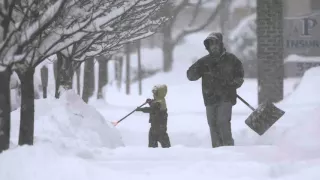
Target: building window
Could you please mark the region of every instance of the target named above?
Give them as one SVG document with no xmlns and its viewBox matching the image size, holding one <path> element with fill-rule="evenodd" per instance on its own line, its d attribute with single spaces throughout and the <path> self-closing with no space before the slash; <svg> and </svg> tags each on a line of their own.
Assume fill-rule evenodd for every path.
<svg viewBox="0 0 320 180">
<path fill-rule="evenodd" d="M 311 0 L 310 4 L 311 8 L 311 10 L 316 11 L 320 11 L 320 0 Z"/>
</svg>

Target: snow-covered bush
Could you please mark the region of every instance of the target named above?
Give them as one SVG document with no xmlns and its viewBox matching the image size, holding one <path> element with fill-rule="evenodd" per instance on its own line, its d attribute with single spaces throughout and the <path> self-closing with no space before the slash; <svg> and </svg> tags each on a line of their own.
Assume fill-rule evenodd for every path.
<svg viewBox="0 0 320 180">
<path fill-rule="evenodd" d="M 256 27 L 257 29 L 256 22 L 256 13 L 255 13 L 246 17 L 240 21 L 236 28 L 231 31 L 228 37 L 228 44 L 229 50 L 237 56 L 243 63 L 246 77 L 256 77 L 257 75 L 257 44 Z"/>
<path fill-rule="evenodd" d="M 256 27 L 257 29 L 256 22 L 256 13 L 250 15 L 245 18 L 238 24 L 236 28 L 231 31 L 228 38 L 230 43 L 229 46 L 231 51 L 244 61 L 252 60 L 256 60 L 257 56 L 257 44 Z"/>
</svg>

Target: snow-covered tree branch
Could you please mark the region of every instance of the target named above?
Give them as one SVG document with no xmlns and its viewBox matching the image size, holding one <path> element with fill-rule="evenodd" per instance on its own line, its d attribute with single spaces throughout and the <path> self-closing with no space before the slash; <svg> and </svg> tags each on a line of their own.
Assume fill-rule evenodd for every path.
<svg viewBox="0 0 320 180">
<path fill-rule="evenodd" d="M 21 128 L 19 140 L 19 145 L 28 144 L 33 144 L 34 95 L 33 86 L 33 78 L 35 67 L 52 55 L 57 54 L 58 58 L 63 59 L 60 66 L 70 67 L 70 62 L 74 63 L 78 65 L 77 59 L 83 59 L 90 54 L 92 56 L 96 55 L 104 51 L 117 49 L 114 47 L 121 45 L 121 41 L 130 41 L 134 38 L 143 38 L 146 34 L 151 35 L 149 28 L 152 24 L 162 23 L 156 19 L 151 19 L 152 15 L 158 12 L 167 0 L 60 0 L 5 0 L 0 2 L 0 7 L 1 11 L 0 16 L 1 25 L 0 34 L 0 70 L 7 73 L 0 77 L 8 79 L 11 73 L 11 66 L 16 71 L 21 81 L 21 89 L 22 97 L 21 104 L 24 108 L 21 109 Z M 119 39 L 118 42 L 116 40 L 112 41 L 113 47 L 105 37 Z"/>
<path fill-rule="evenodd" d="M 0 99 L 0 151 L 7 149 L 9 144 L 10 130 L 9 123 L 10 125 L 10 89 L 9 91 L 10 79 L 13 65 L 23 63 L 28 56 L 33 58 L 34 54 L 30 45 L 38 39 L 42 32 L 50 26 L 59 15 L 64 6 L 67 1 L 63 0 L 57 0 L 53 1 L 45 0 L 41 1 L 33 0 L 4 0 L 0 2 L 0 77 L 1 81 L 0 94 L 1 97 L 6 97 Z M 22 137 L 26 128 L 22 128 L 20 132 L 20 137 Z M 32 86 L 32 92 L 33 90 L 33 79 L 27 84 Z M 25 139 L 26 144 L 30 144 L 27 136 Z M 34 111 L 29 111 L 30 116 L 33 116 Z M 21 126 L 26 125 L 25 122 L 21 122 Z M 25 97 L 21 101 L 25 103 L 26 99 Z M 25 112 L 21 112 L 22 118 L 25 114 Z M 33 127 L 33 120 L 32 123 L 27 125 L 32 125 Z M 33 99 L 34 96 L 28 97 Z M 21 142 L 19 138 L 19 145 Z M 29 120 L 28 116 L 26 120 Z"/>
<path fill-rule="evenodd" d="M 128 42 L 147 37 L 155 33 L 157 29 L 167 18 L 163 17 L 155 17 L 156 13 L 161 9 L 166 0 L 157 0 L 159 1 L 151 0 L 140 0 L 133 3 L 128 3 L 128 5 L 124 12 L 122 7 L 112 9 L 115 13 L 109 12 L 108 16 L 98 18 L 78 33 L 81 35 L 76 42 L 72 39 L 69 47 L 58 52 L 62 54 L 58 60 L 69 62 L 58 63 L 61 65 L 65 65 L 68 67 L 61 67 L 60 70 L 66 72 L 60 72 L 60 85 L 67 89 L 71 88 L 71 82 L 74 70 L 79 66 L 79 62 L 71 62 L 74 61 L 84 61 L 91 58 L 87 58 L 90 57 L 105 55 L 109 55 L 115 52 Z M 110 6 L 103 9 L 110 9 Z M 64 84 L 65 81 L 68 84 Z"/>
<path fill-rule="evenodd" d="M 51 25 L 54 20 L 59 14 L 66 2 L 65 0 L 58 0 L 46 9 L 42 9 L 42 13 L 38 12 L 38 18 L 31 18 L 31 16 L 34 16 L 35 11 L 32 10 L 36 9 L 39 5 L 35 0 L 24 0 L 20 1 L 14 0 L 10 1 L 6 0 L 0 4 L 1 10 L 1 21 L 2 23 L 0 33 L 0 40 L 1 38 L 0 47 L 0 70 L 5 68 L 7 66 L 17 62 L 21 62 L 27 56 L 30 51 L 26 47 L 32 43 L 42 32 Z"/>
<path fill-rule="evenodd" d="M 166 24 L 163 29 L 163 48 L 162 46 L 163 54 L 163 69 L 166 73 L 171 70 L 173 65 L 173 55 L 174 49 L 177 44 L 183 40 L 183 38 L 193 33 L 199 32 L 204 29 L 212 23 L 219 15 L 221 7 L 225 5 L 226 1 L 214 0 L 180 0 L 178 1 L 172 1 L 172 3 L 168 4 L 164 12 L 162 13 L 169 14 L 172 18 Z M 192 8 L 193 10 L 192 16 L 189 22 L 186 27 L 182 28 L 181 32 L 180 30 L 175 30 L 174 26 L 180 13 L 188 8 Z M 205 19 L 203 19 L 202 23 L 198 24 L 195 23 L 201 10 L 206 7 L 207 3 L 212 3 L 215 2 L 215 6 L 214 6 L 211 14 Z"/>
</svg>

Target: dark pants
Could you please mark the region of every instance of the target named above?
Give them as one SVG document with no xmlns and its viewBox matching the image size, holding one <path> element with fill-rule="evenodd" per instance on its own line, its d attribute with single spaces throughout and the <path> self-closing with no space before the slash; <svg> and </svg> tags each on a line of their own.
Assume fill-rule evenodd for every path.
<svg viewBox="0 0 320 180">
<path fill-rule="evenodd" d="M 170 140 L 167 132 L 167 128 L 166 124 L 151 124 L 151 126 L 149 132 L 149 143 L 148 147 L 150 147 L 154 148 L 158 147 L 158 143 L 159 141 L 162 147 L 163 148 L 167 148 L 171 147 Z"/>
<path fill-rule="evenodd" d="M 230 102 L 225 102 L 221 103 L 208 106 L 206 106 L 206 113 L 209 126 L 210 130 L 211 139 L 212 143 L 212 147 L 227 146 L 232 146 L 234 145 L 234 141 L 232 136 L 231 125 L 232 103 Z"/>
</svg>

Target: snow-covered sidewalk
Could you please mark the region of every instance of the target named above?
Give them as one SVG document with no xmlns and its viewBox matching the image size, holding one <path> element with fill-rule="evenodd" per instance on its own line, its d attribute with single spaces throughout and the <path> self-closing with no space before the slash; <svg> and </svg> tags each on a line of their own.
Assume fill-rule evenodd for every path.
<svg viewBox="0 0 320 180">
<path fill-rule="evenodd" d="M 141 96 L 126 96 L 108 91 L 109 96 L 107 103 L 93 102 L 90 106 L 84 103 L 75 93 L 67 92 L 58 100 L 54 99 L 36 100 L 35 145 L 31 147 L 16 147 L 19 123 L 19 111 L 13 111 L 12 116 L 12 148 L 0 155 L 0 180 L 104 180 L 108 179 L 115 180 L 129 179 L 134 180 L 182 179 L 189 180 L 199 179 L 248 180 L 314 180 L 318 180 L 320 176 L 320 143 L 319 139 L 320 131 L 320 100 L 317 95 L 319 87 L 315 82 L 320 76 L 320 68 L 315 68 L 307 73 L 296 90 L 282 102 L 276 105 L 286 110 L 286 114 L 263 136 L 259 136 L 245 125 L 244 121 L 251 111 L 239 101 L 232 118 L 233 135 L 237 146 L 229 147 L 210 148 L 210 138 L 201 97 L 199 84 L 185 83 L 182 80 L 180 85 L 171 85 L 168 94 L 168 107 L 170 107 L 168 130 L 173 147 L 168 149 L 155 149 L 147 148 L 147 142 L 149 126 L 147 114 L 135 113 L 116 127 L 112 127 L 110 121 L 118 120 L 144 101 L 148 94 Z M 239 91 L 249 102 L 255 102 L 254 98 L 250 100 L 250 94 L 257 94 L 252 90 L 255 85 L 253 81 L 248 81 Z M 154 79 L 149 84 L 145 82 L 146 89 L 150 88 L 158 80 Z"/>
<path fill-rule="evenodd" d="M 320 159 L 314 160 L 298 160 L 276 147 L 260 146 L 261 147 L 248 146 L 246 147 L 226 147 L 213 149 L 174 147 L 170 149 L 125 148 L 118 149 L 107 158 L 99 163 L 103 166 L 123 174 L 112 178 L 117 179 L 125 179 L 129 175 L 131 179 L 150 179 L 154 180 L 167 179 L 218 179 L 288 179 L 292 180 L 302 178 L 311 179 L 311 177 L 315 179 L 320 177 L 320 173 L 315 170 L 319 168 Z"/>
<path fill-rule="evenodd" d="M 274 146 L 223 147 L 214 149 L 196 148 L 188 148 L 176 146 L 169 149 L 153 149 L 142 147 L 132 147 L 118 148 L 113 150 L 107 149 L 98 149 L 73 155 L 67 154 L 50 146 L 40 145 L 36 145 L 33 147 L 24 147 L 6 152 L 0 157 L 0 179 L 9 180 L 70 180 L 74 179 L 81 180 L 106 180 L 104 179 L 119 180 L 129 179 L 134 180 L 151 180 L 178 179 L 193 180 L 195 179 L 212 180 L 210 179 L 251 180 L 259 179 L 264 180 L 301 180 L 299 179 L 315 180 L 320 178 L 320 158 L 314 159 L 298 158 L 289 154 L 282 149 Z"/>
</svg>

